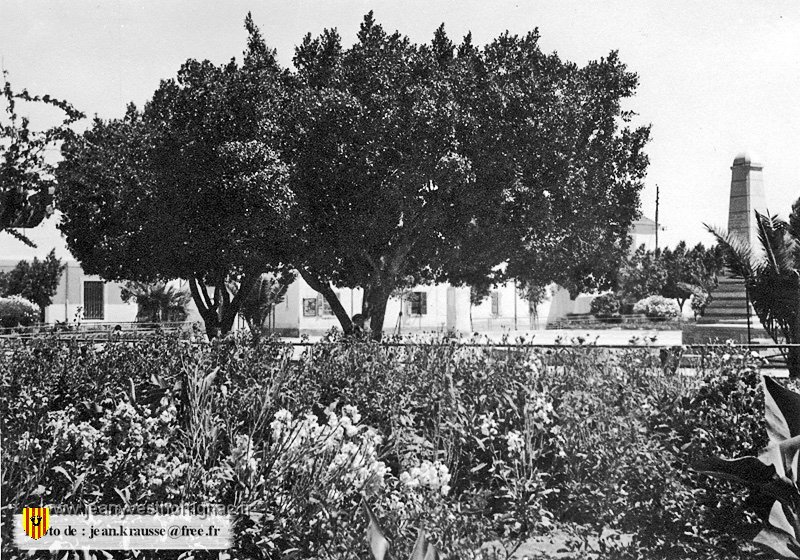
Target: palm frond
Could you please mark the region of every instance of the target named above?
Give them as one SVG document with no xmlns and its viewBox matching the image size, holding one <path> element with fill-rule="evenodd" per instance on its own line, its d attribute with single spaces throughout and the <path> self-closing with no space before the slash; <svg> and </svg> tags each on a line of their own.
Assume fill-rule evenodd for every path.
<svg viewBox="0 0 800 560">
<path fill-rule="evenodd" d="M 723 252 L 725 263 L 733 274 L 740 276 L 746 280 L 752 278 L 757 265 L 753 251 L 749 243 L 738 236 L 721 228 L 703 223 L 704 226 L 716 239 Z"/>
<path fill-rule="evenodd" d="M 758 228 L 758 237 L 764 252 L 765 261 L 762 265 L 770 267 L 776 273 L 786 272 L 795 269 L 794 248 L 794 241 L 788 234 L 788 224 L 776 216 L 772 216 L 754 211 Z"/>
</svg>

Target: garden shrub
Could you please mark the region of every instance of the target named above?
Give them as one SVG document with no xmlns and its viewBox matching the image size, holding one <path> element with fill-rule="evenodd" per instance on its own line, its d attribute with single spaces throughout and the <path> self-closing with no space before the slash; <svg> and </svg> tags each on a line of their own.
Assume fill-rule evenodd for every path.
<svg viewBox="0 0 800 560">
<path fill-rule="evenodd" d="M 680 316 L 680 308 L 674 300 L 665 298 L 658 295 L 653 295 L 638 301 L 634 306 L 634 313 L 643 313 L 647 316 L 653 318 L 675 318 Z"/>
<path fill-rule="evenodd" d="M 590 306 L 590 310 L 593 315 L 602 317 L 607 316 L 611 316 L 619 314 L 620 308 L 619 300 L 614 293 L 606 293 L 598 296 L 593 299 Z"/>
<path fill-rule="evenodd" d="M 16 295 L 0 298 L 0 325 L 4 328 L 10 328 L 33 325 L 38 320 L 39 314 L 39 308 L 35 304 L 20 296 Z"/>
<path fill-rule="evenodd" d="M 703 316 L 706 308 L 712 299 L 712 295 L 705 293 L 693 293 L 690 299 L 690 305 L 695 317 L 695 318 Z"/>
<path fill-rule="evenodd" d="M 739 488 L 691 472 L 687 467 L 701 457 L 751 455 L 766 441 L 760 422 L 763 399 L 758 388 L 758 364 L 755 358 L 732 347 L 710 352 L 694 378 L 664 370 L 657 351 L 646 348 L 611 350 L 588 346 L 495 349 L 416 341 L 402 347 L 330 338 L 307 349 L 299 361 L 291 362 L 291 346 L 266 338 L 255 341 L 231 337 L 208 345 L 161 334 L 141 341 L 88 345 L 45 338 L 4 341 L 0 358 L 0 403 L 3 437 L 2 508 L 5 521 L 32 501 L 59 505 L 171 503 L 222 503 L 236 508 L 234 558 L 368 558 L 360 500 L 363 492 L 394 544 L 393 555 L 407 558 L 420 523 L 445 558 L 481 558 L 489 541 L 510 552 L 523 540 L 557 526 L 577 527 L 579 538 L 610 528 L 631 535 L 629 544 L 604 544 L 607 558 L 735 558 L 755 524 Z M 9 523 L 3 523 L 3 554 L 11 558 L 20 556 L 10 543 Z M 139 557 L 163 557 L 143 552 Z"/>
</svg>

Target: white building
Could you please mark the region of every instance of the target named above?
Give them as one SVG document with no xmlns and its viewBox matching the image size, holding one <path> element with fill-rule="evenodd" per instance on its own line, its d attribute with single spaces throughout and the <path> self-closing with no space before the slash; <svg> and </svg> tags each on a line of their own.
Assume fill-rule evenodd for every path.
<svg viewBox="0 0 800 560">
<path fill-rule="evenodd" d="M 587 311 L 591 298 L 581 296 L 576 300 L 570 299 L 568 292 L 554 285 L 546 293 L 544 300 L 534 305 L 520 295 L 513 281 L 494 288 L 480 305 L 470 306 L 470 287 L 456 287 L 445 284 L 417 286 L 389 300 L 384 320 L 383 330 L 385 334 L 439 331 L 474 332 L 519 331 L 542 329 L 555 320 L 564 317 L 567 313 Z M 274 332 L 285 336 L 319 335 L 339 326 L 338 321 L 322 295 L 310 287 L 302 278 L 298 277 L 289 287 L 282 302 L 276 306 L 269 325 Z M 348 288 L 335 290 L 345 310 L 350 317 L 361 312 L 363 290 Z"/>
</svg>

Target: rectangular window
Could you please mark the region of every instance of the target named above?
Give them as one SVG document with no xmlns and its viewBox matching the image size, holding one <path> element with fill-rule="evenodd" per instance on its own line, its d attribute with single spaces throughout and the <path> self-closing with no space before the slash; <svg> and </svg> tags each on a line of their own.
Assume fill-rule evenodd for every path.
<svg viewBox="0 0 800 560">
<path fill-rule="evenodd" d="M 491 311 L 492 315 L 497 316 L 500 314 L 500 295 L 498 291 L 493 291 L 490 296 L 491 302 Z"/>
<path fill-rule="evenodd" d="M 427 292 L 413 292 L 409 295 L 410 309 L 410 315 L 427 315 Z"/>
<path fill-rule="evenodd" d="M 88 320 L 100 320 L 104 319 L 104 284 L 100 281 L 86 281 L 83 285 L 83 308 L 84 318 Z"/>
<path fill-rule="evenodd" d="M 317 298 L 303 298 L 303 316 L 308 317 L 313 316 L 317 316 Z"/>
</svg>

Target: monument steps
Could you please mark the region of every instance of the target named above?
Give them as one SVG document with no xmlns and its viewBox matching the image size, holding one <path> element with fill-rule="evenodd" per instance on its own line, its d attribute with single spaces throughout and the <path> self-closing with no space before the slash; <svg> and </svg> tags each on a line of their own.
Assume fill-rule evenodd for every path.
<svg viewBox="0 0 800 560">
<path fill-rule="evenodd" d="M 742 312 L 746 311 L 746 297 L 743 293 L 741 297 L 733 298 L 723 298 L 715 299 L 713 303 L 715 304 L 713 308 L 714 311 L 719 310 L 719 311 L 726 310 L 736 310 Z"/>
<path fill-rule="evenodd" d="M 743 279 L 729 276 L 718 278 L 718 286 L 712 293 L 712 300 L 708 305 L 702 318 L 702 323 L 707 324 L 713 323 L 746 324 L 749 312 L 751 325 L 761 326 L 751 305 L 748 304 L 747 295 Z"/>
</svg>

